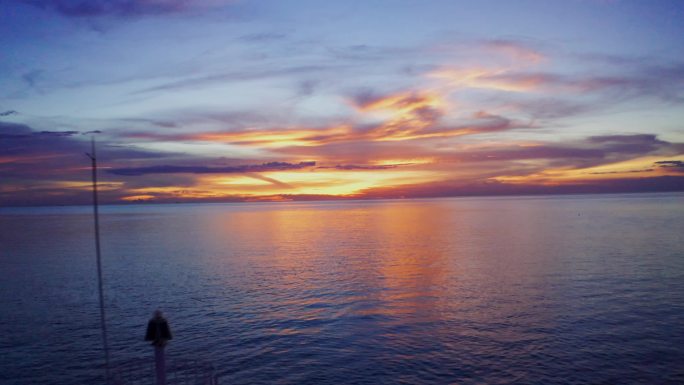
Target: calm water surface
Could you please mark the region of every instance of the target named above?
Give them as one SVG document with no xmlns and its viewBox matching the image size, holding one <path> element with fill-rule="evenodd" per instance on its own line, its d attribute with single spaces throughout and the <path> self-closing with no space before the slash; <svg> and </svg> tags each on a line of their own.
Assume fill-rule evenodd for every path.
<svg viewBox="0 0 684 385">
<path fill-rule="evenodd" d="M 198 358 L 215 365 L 221 384 L 447 384 L 515 383 L 534 384 L 667 384 L 684 383 L 684 194 L 489 198 L 356 202 L 103 206 L 101 222 L 105 294 L 112 358 L 118 366 L 130 361 L 149 362 L 153 350 L 142 341 L 147 320 L 157 306 L 165 311 L 175 337 L 167 349 L 170 359 Z M 0 384 L 93 384 L 103 382 L 92 221 L 89 207 L 0 209 Z"/>
</svg>

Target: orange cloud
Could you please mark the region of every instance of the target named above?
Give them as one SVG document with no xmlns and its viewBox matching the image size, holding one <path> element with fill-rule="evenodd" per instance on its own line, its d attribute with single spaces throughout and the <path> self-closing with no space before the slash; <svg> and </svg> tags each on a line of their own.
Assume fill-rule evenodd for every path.
<svg viewBox="0 0 684 385">
<path fill-rule="evenodd" d="M 654 166 L 662 159 L 662 156 L 646 156 L 621 161 L 601 164 L 596 166 L 577 168 L 572 167 L 554 168 L 550 168 L 534 173 L 528 175 L 514 176 L 503 176 L 494 178 L 495 180 L 508 183 L 521 184 L 558 185 L 563 184 L 616 179 L 624 179 L 678 175 L 677 170 Z M 675 156 L 670 158 L 676 161 L 682 161 L 684 158 Z"/>
<path fill-rule="evenodd" d="M 386 110 L 400 113 L 404 113 L 423 108 L 439 108 L 445 104 L 440 95 L 428 92 L 404 92 L 360 102 L 356 104 L 357 108 L 361 111 L 365 112 L 377 110 Z"/>
<path fill-rule="evenodd" d="M 512 75 L 510 69 L 500 68 L 495 69 L 481 68 L 442 68 L 429 73 L 428 77 L 437 79 L 452 87 L 461 88 L 476 88 L 512 92 L 532 92 L 540 89 L 554 79 L 550 79 L 549 75 L 540 74 Z"/>
<path fill-rule="evenodd" d="M 251 145 L 261 147 L 311 146 L 317 145 L 328 140 L 338 139 L 347 137 L 351 131 L 350 127 L 342 125 L 322 129 L 304 128 L 293 128 L 277 130 L 256 130 L 258 129 L 232 132 L 203 133 L 189 137 L 194 140 L 217 142 L 221 142 L 242 145 Z"/>
<path fill-rule="evenodd" d="M 434 136 L 424 130 L 434 126 L 444 114 L 446 103 L 442 96 L 432 92 L 404 92 L 360 102 L 356 106 L 359 111 L 366 114 L 383 113 L 386 117 L 385 121 L 365 133 L 362 139 L 381 141 L 389 141 L 408 140 Z"/>
<path fill-rule="evenodd" d="M 510 122 L 492 115 L 484 116 L 474 116 L 475 120 L 467 124 L 455 126 L 444 126 L 441 121 L 448 109 L 448 103 L 442 95 L 434 92 L 422 91 L 418 92 L 405 92 L 354 102 L 354 106 L 361 114 L 359 119 L 374 122 L 365 126 L 354 122 L 319 128 L 298 127 L 279 129 L 248 129 L 237 131 L 169 135 L 141 133 L 129 135 L 133 137 L 169 141 L 195 141 L 214 142 L 268 149 L 276 149 L 290 147 L 313 147 L 342 142 L 352 142 L 399 141 L 445 137 L 450 137 L 494 131 L 511 128 Z"/>
<path fill-rule="evenodd" d="M 525 45 L 519 42 L 508 40 L 493 40 L 486 43 L 485 47 L 497 53 L 500 53 L 518 60 L 524 62 L 535 64 L 548 60 L 548 57 L 540 52 Z"/>
</svg>

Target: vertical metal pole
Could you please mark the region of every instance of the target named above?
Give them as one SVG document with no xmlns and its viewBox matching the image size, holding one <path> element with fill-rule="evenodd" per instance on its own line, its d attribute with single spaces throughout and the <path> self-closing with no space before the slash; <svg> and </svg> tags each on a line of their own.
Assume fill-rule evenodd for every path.
<svg viewBox="0 0 684 385">
<path fill-rule="evenodd" d="M 166 385 L 165 355 L 164 347 L 163 343 L 155 346 L 155 361 L 156 381 L 156 385 Z"/>
<path fill-rule="evenodd" d="M 95 142 L 93 137 L 91 139 L 91 150 L 92 154 L 87 155 L 90 157 L 92 166 L 92 182 L 94 217 L 96 250 L 97 264 L 98 286 L 100 313 L 101 328 L 103 344 L 105 356 L 105 364 L 106 376 L 105 380 L 106 384 L 110 383 L 109 351 L 105 318 L 102 274 L 99 226 L 98 197 L 97 188 L 97 168 Z"/>
</svg>

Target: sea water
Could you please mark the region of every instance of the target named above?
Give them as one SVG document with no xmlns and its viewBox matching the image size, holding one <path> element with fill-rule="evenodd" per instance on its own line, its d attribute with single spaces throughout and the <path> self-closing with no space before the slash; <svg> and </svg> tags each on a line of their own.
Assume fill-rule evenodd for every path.
<svg viewBox="0 0 684 385">
<path fill-rule="evenodd" d="M 220 384 L 486 384 L 509 383 L 540 384 L 653 384 L 684 383 L 684 194 L 659 194 L 429 199 L 415 200 L 102 206 L 100 216 L 105 307 L 112 370 L 137 362 L 152 365 L 152 348 L 143 341 L 146 323 L 155 309 L 162 309 L 175 336 L 166 349 L 168 360 L 212 363 Z M 103 384 L 104 358 L 100 325 L 92 208 L 85 207 L 0 208 L 0 384 Z"/>
</svg>

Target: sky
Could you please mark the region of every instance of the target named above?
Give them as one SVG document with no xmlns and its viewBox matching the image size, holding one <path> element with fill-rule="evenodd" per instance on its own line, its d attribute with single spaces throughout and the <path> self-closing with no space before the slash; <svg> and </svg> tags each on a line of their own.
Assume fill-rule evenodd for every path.
<svg viewBox="0 0 684 385">
<path fill-rule="evenodd" d="M 678 0 L 407 1 L 181 0 L 4 0 L 0 12 L 0 206 L 90 204 L 90 140 L 95 139 L 101 201 L 108 203 L 145 202 L 209 202 L 438 197 L 446 196 L 684 191 L 684 4 Z"/>
</svg>

